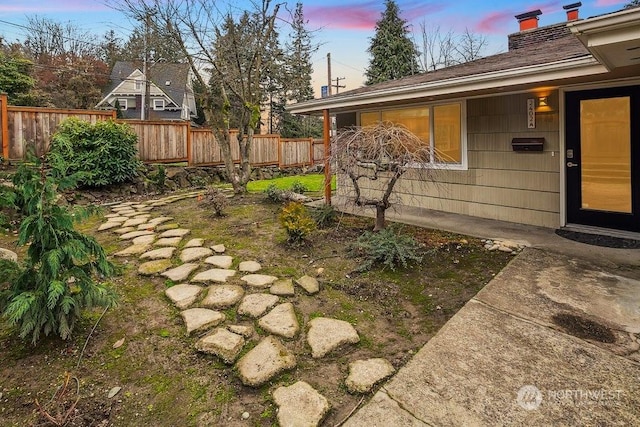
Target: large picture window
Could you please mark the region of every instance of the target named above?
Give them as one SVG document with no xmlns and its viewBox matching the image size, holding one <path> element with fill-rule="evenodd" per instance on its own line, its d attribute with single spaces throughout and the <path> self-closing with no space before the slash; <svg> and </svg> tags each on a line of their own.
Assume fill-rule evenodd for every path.
<svg viewBox="0 0 640 427">
<path fill-rule="evenodd" d="M 455 103 L 392 109 L 377 111 L 369 111 L 360 113 L 360 126 L 372 125 L 380 121 L 393 123 L 404 126 L 428 144 L 431 151 L 431 164 L 435 166 L 466 168 L 465 149 L 465 139 L 463 131 L 464 115 L 463 103 L 457 102 Z"/>
</svg>

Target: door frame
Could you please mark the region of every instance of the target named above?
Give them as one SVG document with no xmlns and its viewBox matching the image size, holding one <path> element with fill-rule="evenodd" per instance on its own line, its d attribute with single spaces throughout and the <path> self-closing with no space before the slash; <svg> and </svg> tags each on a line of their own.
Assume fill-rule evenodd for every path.
<svg viewBox="0 0 640 427">
<path fill-rule="evenodd" d="M 578 92 L 602 91 L 603 97 L 607 97 L 607 91 L 611 91 L 611 96 L 628 94 L 632 96 L 632 115 L 634 111 L 640 114 L 640 80 L 635 78 L 592 84 L 588 84 L 566 87 L 559 90 L 559 106 L 560 110 L 559 119 L 560 145 L 561 149 L 560 158 L 560 220 L 561 226 L 569 225 L 569 195 L 567 171 L 567 162 L 572 160 L 566 157 L 567 151 L 567 130 L 568 106 L 566 100 L 567 94 Z M 640 128 L 636 127 L 632 132 L 631 161 L 632 175 L 640 176 Z M 632 212 L 629 216 L 634 218 L 630 220 L 631 225 L 635 219 L 640 225 L 640 181 L 632 189 Z M 598 224 L 594 223 L 590 224 L 577 223 L 577 225 L 586 225 L 601 228 L 615 228 L 610 225 L 616 221 L 610 220 L 609 224 Z M 621 227 L 622 230 L 639 232 L 640 230 L 640 226 Z M 596 210 L 593 216 L 598 215 Z M 635 124 L 632 119 L 631 126 Z M 607 215 L 604 211 L 601 215 Z M 634 134 L 636 137 L 634 145 Z M 617 215 L 615 212 L 610 215 Z M 628 214 L 618 214 L 623 216 Z M 621 92 L 616 93 L 617 89 Z"/>
</svg>

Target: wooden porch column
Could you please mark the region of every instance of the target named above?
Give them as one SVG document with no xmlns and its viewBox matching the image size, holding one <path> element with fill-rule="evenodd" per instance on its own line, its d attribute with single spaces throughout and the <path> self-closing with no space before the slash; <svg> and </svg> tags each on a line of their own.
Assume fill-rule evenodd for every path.
<svg viewBox="0 0 640 427">
<path fill-rule="evenodd" d="M 331 182 L 330 159 L 331 152 L 330 147 L 330 117 L 329 110 L 325 109 L 323 112 L 323 117 L 324 121 L 323 126 L 324 150 L 324 168 L 325 180 L 324 185 L 325 205 L 331 205 Z"/>
<path fill-rule="evenodd" d="M 8 110 L 7 106 L 8 102 L 8 97 L 6 93 L 1 93 L 0 96 L 0 136 L 2 143 L 2 154 L 4 161 L 8 161 L 10 153 L 9 148 L 8 116 Z"/>
</svg>

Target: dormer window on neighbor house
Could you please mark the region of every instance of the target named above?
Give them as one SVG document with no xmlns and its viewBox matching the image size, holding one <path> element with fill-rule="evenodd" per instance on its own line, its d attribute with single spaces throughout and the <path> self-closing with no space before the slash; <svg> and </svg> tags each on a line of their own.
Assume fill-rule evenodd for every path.
<svg viewBox="0 0 640 427">
<path fill-rule="evenodd" d="M 138 79 L 136 79 L 134 83 L 135 87 L 135 90 L 139 91 L 142 90 L 142 80 Z"/>
<path fill-rule="evenodd" d="M 165 109 L 165 100 L 163 99 L 154 99 L 153 102 L 153 109 L 156 111 L 161 111 Z"/>
</svg>

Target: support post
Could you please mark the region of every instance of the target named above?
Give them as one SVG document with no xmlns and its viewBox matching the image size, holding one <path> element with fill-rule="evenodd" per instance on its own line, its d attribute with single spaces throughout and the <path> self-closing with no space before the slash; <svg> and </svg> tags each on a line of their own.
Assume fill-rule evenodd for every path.
<svg viewBox="0 0 640 427">
<path fill-rule="evenodd" d="M 331 182 L 330 159 L 330 128 L 331 130 L 330 121 L 330 117 L 329 110 L 325 109 L 323 112 L 323 117 L 324 121 L 323 126 L 324 150 L 324 177 L 325 175 L 324 187 L 325 205 L 331 205 Z"/>
<path fill-rule="evenodd" d="M 8 162 L 10 153 L 9 148 L 8 116 L 8 97 L 6 93 L 2 93 L 0 96 L 0 123 L 2 147 L 2 155 L 4 160 Z"/>
</svg>

